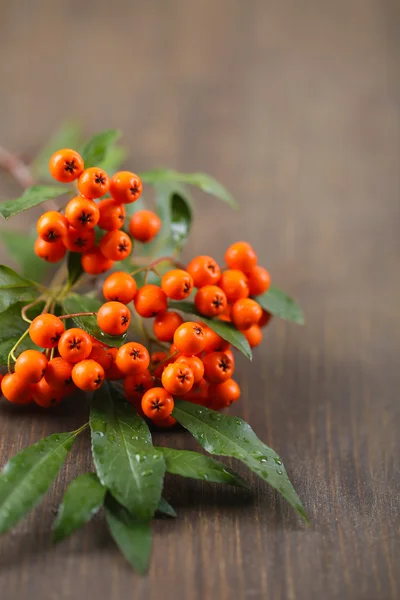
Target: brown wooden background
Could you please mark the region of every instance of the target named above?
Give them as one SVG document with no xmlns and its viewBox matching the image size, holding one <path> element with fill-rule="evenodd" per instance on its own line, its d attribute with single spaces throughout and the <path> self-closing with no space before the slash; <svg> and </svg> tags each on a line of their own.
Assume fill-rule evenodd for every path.
<svg viewBox="0 0 400 600">
<path fill-rule="evenodd" d="M 64 117 L 74 116 L 84 122 L 89 133 L 108 127 L 123 128 L 135 170 L 161 165 L 210 172 L 226 184 L 243 204 L 238 214 L 209 197 L 199 196 L 197 222 L 186 256 L 206 251 L 220 259 L 227 244 L 242 237 L 253 241 L 262 263 L 269 268 L 276 283 L 301 300 L 308 318 L 305 329 L 274 321 L 251 365 L 241 359 L 238 374 L 244 395 L 235 412 L 250 421 L 258 434 L 280 453 L 313 521 L 309 530 L 266 486 L 247 473 L 254 489 L 254 500 L 227 489 L 175 479 L 169 481 L 166 494 L 179 512 L 178 520 L 156 522 L 153 559 L 149 575 L 142 580 L 133 574 L 110 541 L 101 518 L 55 549 L 51 547 L 49 530 L 66 481 L 90 466 L 88 442 L 81 440 L 48 499 L 0 543 L 0 592 L 2 600 L 66 600 L 85 597 L 100 599 L 226 600 L 234 598 L 281 600 L 386 600 L 400 598 L 399 559 L 399 300 L 400 217 L 399 4 L 394 0 L 274 0 L 198 0 L 94 1 L 14 0 L 0 5 L 1 144 L 29 157 Z M 50 412 L 15 410 L 3 401 L 0 407 L 0 458 L 2 465 L 12 453 L 45 435 L 77 426 L 85 416 L 78 402 Z M 18 192 L 17 186 L 1 176 L 1 198 Z M 190 440 L 182 434 L 168 436 L 168 444 L 190 447 Z"/>
</svg>

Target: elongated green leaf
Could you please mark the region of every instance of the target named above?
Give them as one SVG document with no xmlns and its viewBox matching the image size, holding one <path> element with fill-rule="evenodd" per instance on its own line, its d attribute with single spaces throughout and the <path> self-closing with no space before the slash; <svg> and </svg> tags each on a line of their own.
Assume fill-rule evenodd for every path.
<svg viewBox="0 0 400 600">
<path fill-rule="evenodd" d="M 31 166 L 33 176 L 38 180 L 47 180 L 54 181 L 50 175 L 48 166 L 49 160 L 53 153 L 61 149 L 67 148 L 76 149 L 81 145 L 82 137 L 82 130 L 79 124 L 73 121 L 65 121 L 52 136 L 49 141 L 40 151 L 34 160 Z"/>
<path fill-rule="evenodd" d="M 167 516 L 172 518 L 176 518 L 177 516 L 176 512 L 172 506 L 163 498 L 162 497 L 157 508 L 157 512 L 161 513 L 162 515 Z"/>
<path fill-rule="evenodd" d="M 94 393 L 90 417 L 90 423 L 92 434 L 92 451 L 97 473 L 102 484 L 108 488 L 117 500 L 139 519 L 150 520 L 160 501 L 165 470 L 165 465 L 162 453 L 153 447 L 149 430 L 144 420 L 136 414 L 131 405 L 127 403 L 121 393 L 111 383 L 105 382 L 102 387 Z"/>
<path fill-rule="evenodd" d="M 147 571 L 150 557 L 152 540 L 151 527 L 151 523 L 140 521 L 132 515 L 111 496 L 107 495 L 104 509 L 107 523 L 112 537 L 126 559 L 139 574 L 143 574 Z"/>
<path fill-rule="evenodd" d="M 245 463 L 248 467 L 280 493 L 292 506 L 304 520 L 308 521 L 304 508 L 291 483 L 281 460 L 274 450 L 261 442 L 249 425 L 240 418 L 224 414 L 180 400 L 176 400 L 173 415 L 181 425 L 188 429 L 203 448 L 211 454 L 234 457 Z"/>
<path fill-rule="evenodd" d="M 178 450 L 164 447 L 159 449 L 163 452 L 167 472 L 175 475 L 217 483 L 224 483 L 230 485 L 250 489 L 245 481 L 239 474 L 213 458 L 197 452 L 184 450 Z"/>
<path fill-rule="evenodd" d="M 81 262 L 82 257 L 80 253 L 69 252 L 67 261 L 68 273 L 68 283 L 71 288 L 79 280 L 83 273 L 83 270 Z"/>
<path fill-rule="evenodd" d="M 302 309 L 295 301 L 282 291 L 275 287 L 271 286 L 267 292 L 261 295 L 255 297 L 255 299 L 260 305 L 264 309 L 282 319 L 291 321 L 300 324 L 304 324 L 304 315 Z"/>
<path fill-rule="evenodd" d="M 7 364 L 8 355 L 10 351 L 30 325 L 21 318 L 21 313 L 24 303 L 16 303 L 0 314 L 0 365 Z M 30 336 L 26 336 L 14 353 L 17 358 L 21 352 L 29 349 L 38 349 L 36 345 L 31 341 Z M 36 316 L 41 313 L 44 303 L 39 303 L 29 311 L 28 315 L 32 320 Z"/>
<path fill-rule="evenodd" d="M 96 166 L 100 166 L 100 163 L 106 159 L 109 148 L 112 147 L 122 134 L 119 130 L 107 130 L 94 135 L 81 149 L 81 154 L 85 164 L 85 168 Z"/>
<path fill-rule="evenodd" d="M 104 333 L 97 324 L 96 316 L 88 316 L 86 317 L 74 317 L 73 320 L 77 326 L 83 329 L 98 340 L 103 342 L 112 347 L 120 347 L 124 342 L 126 338 L 126 335 L 116 336 L 111 336 Z M 97 312 L 102 303 L 97 299 L 78 294 L 71 294 L 63 300 L 63 307 L 66 314 L 74 314 L 84 312 Z"/>
<path fill-rule="evenodd" d="M 14 271 L 10 268 L 4 265 L 0 265 L 0 313 L 8 309 L 9 307 L 18 302 L 24 302 L 28 303 L 34 300 L 38 296 L 38 292 L 33 282 L 21 277 Z"/>
<path fill-rule="evenodd" d="M 24 450 L 9 460 L 0 475 L 0 533 L 6 532 L 22 518 L 30 510 L 38 503 L 49 488 L 63 464 L 65 459 L 75 440 L 75 435 L 71 433 L 52 434 Z"/>
<path fill-rule="evenodd" d="M 36 281 L 41 282 L 45 274 L 49 267 L 48 263 L 41 259 L 34 253 L 33 249 L 36 238 L 36 234 L 30 234 L 26 232 L 14 231 L 8 229 L 0 231 L 0 237 L 4 244 L 7 250 L 9 255 L 19 266 L 21 275 L 25 277 L 34 277 Z"/>
<path fill-rule="evenodd" d="M 174 193 L 171 199 L 171 223 L 170 227 L 172 240 L 178 249 L 179 252 L 187 240 L 190 232 L 192 217 L 191 209 L 184 196 Z"/>
<path fill-rule="evenodd" d="M 65 194 L 67 190 L 60 186 L 53 186 L 39 185 L 27 188 L 24 192 L 23 195 L 18 198 L 0 203 L 0 215 L 6 220 L 12 216 L 41 204 L 48 200 L 57 198 Z"/>
<path fill-rule="evenodd" d="M 202 316 L 197 310 L 194 303 L 186 301 L 171 301 L 170 304 L 171 309 L 180 311 L 186 314 L 190 314 L 196 316 L 219 335 L 230 343 L 244 354 L 248 358 L 251 360 L 252 356 L 251 349 L 247 340 L 243 334 L 234 327 L 234 325 L 228 322 L 217 319 L 212 319 Z"/>
<path fill-rule="evenodd" d="M 55 522 L 53 539 L 54 543 L 60 541 L 88 522 L 102 506 L 106 490 L 100 482 L 96 474 L 92 473 L 84 473 L 73 480 L 69 485 L 66 491 Z"/>
</svg>

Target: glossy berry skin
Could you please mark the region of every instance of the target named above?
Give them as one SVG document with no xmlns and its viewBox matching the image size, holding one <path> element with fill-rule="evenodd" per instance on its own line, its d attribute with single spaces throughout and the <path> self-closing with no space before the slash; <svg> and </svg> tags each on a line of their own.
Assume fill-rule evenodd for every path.
<svg viewBox="0 0 400 600">
<path fill-rule="evenodd" d="M 152 211 L 146 210 L 142 210 L 135 213 L 131 218 L 129 224 L 129 232 L 134 239 L 142 243 L 147 243 L 153 240 L 160 230 L 162 223 L 159 217 Z"/>
<path fill-rule="evenodd" d="M 236 328 L 240 330 L 248 329 L 252 326 L 258 324 L 262 316 L 262 310 L 260 306 L 256 301 L 249 298 L 244 298 L 236 301 L 232 308 L 232 321 Z"/>
<path fill-rule="evenodd" d="M 92 342 L 92 350 L 88 358 L 90 360 L 92 360 L 101 365 L 101 366 L 106 373 L 113 363 L 113 359 L 111 355 L 107 353 L 106 349 L 100 345 L 93 346 Z"/>
<path fill-rule="evenodd" d="M 72 379 L 77 388 L 87 392 L 99 389 L 103 383 L 105 375 L 103 367 L 95 361 L 90 359 L 83 360 L 74 365 L 72 372 Z"/>
<path fill-rule="evenodd" d="M 149 367 L 150 361 L 150 357 L 146 347 L 137 342 L 130 342 L 121 346 L 117 351 L 115 360 L 118 368 L 125 375 L 131 375 L 145 371 Z"/>
<path fill-rule="evenodd" d="M 245 330 L 242 332 L 245 336 L 248 341 L 251 348 L 256 347 L 261 344 L 263 336 L 262 332 L 259 326 L 258 325 L 254 325 L 249 328 Z"/>
<path fill-rule="evenodd" d="M 37 238 L 34 245 L 34 251 L 37 256 L 42 259 L 50 263 L 56 263 L 62 260 L 66 253 L 66 248 L 63 241 L 59 241 L 52 243 L 47 242 L 40 238 Z"/>
<path fill-rule="evenodd" d="M 49 408 L 58 405 L 62 400 L 63 396 L 63 392 L 59 390 L 52 389 L 43 377 L 39 382 L 31 386 L 32 397 L 35 403 L 40 406 L 44 408 Z"/>
<path fill-rule="evenodd" d="M 228 248 L 225 254 L 225 260 L 230 269 L 239 270 L 243 271 L 244 273 L 248 273 L 257 263 L 257 256 L 250 244 L 246 242 L 241 241 L 233 244 Z"/>
<path fill-rule="evenodd" d="M 167 298 L 165 293 L 159 286 L 151 284 L 146 284 L 137 291 L 134 301 L 135 309 L 139 315 L 145 318 L 155 317 L 158 314 L 167 310 Z"/>
<path fill-rule="evenodd" d="M 225 293 L 220 287 L 212 285 L 208 285 L 198 289 L 195 298 L 195 305 L 198 311 L 203 315 L 209 317 L 214 317 L 220 315 L 226 310 L 227 300 Z"/>
<path fill-rule="evenodd" d="M 205 341 L 205 337 L 203 329 L 198 323 L 188 321 L 179 326 L 175 332 L 173 340 L 177 349 L 181 354 L 190 356 L 198 354 L 204 350 Z"/>
<path fill-rule="evenodd" d="M 230 343 L 225 340 L 220 336 L 216 332 L 206 325 L 202 323 L 203 328 L 205 336 L 205 344 L 204 351 L 207 353 L 218 351 L 225 351 L 230 347 Z"/>
<path fill-rule="evenodd" d="M 271 282 L 271 278 L 269 272 L 261 266 L 255 265 L 247 274 L 250 296 L 256 296 L 267 292 L 270 286 Z"/>
<path fill-rule="evenodd" d="M 209 285 L 216 285 L 220 278 L 221 273 L 220 268 L 216 261 L 211 256 L 203 255 L 194 258 L 187 267 L 187 270 L 192 277 L 194 284 L 194 286 L 198 288 Z"/>
<path fill-rule="evenodd" d="M 100 242 L 100 251 L 105 257 L 114 261 L 118 261 L 123 260 L 129 256 L 132 250 L 132 242 L 129 236 L 125 232 L 118 230 L 112 230 L 103 236 Z"/>
<path fill-rule="evenodd" d="M 112 381 L 116 380 L 120 380 L 123 379 L 124 375 L 119 369 L 115 361 L 116 356 L 118 349 L 113 347 L 112 348 L 108 348 L 106 351 L 108 355 L 112 358 L 112 363 L 108 370 L 106 375 L 108 380 Z"/>
<path fill-rule="evenodd" d="M 92 350 L 92 343 L 89 334 L 79 328 L 71 328 L 63 333 L 58 343 L 58 351 L 61 357 L 67 361 L 74 364 L 87 358 L 90 354 Z"/>
<path fill-rule="evenodd" d="M 44 348 L 51 348 L 56 347 L 61 336 L 64 332 L 64 324 L 59 318 L 51 314 L 44 314 L 40 315 L 33 320 L 29 328 L 29 334 L 32 341 L 38 346 Z"/>
<path fill-rule="evenodd" d="M 36 350 L 26 350 L 20 354 L 16 361 L 14 369 L 16 374 L 27 383 L 38 383 L 44 376 L 48 362 L 43 353 Z"/>
<path fill-rule="evenodd" d="M 39 217 L 36 228 L 39 237 L 49 243 L 54 243 L 62 240 L 62 238 L 66 235 L 68 228 L 68 222 L 65 216 L 56 211 L 48 211 Z"/>
<path fill-rule="evenodd" d="M 182 300 L 186 298 L 191 294 L 193 287 L 193 280 L 190 274 L 186 271 L 179 269 L 175 269 L 168 272 L 162 277 L 161 286 L 168 298 L 176 300 Z"/>
<path fill-rule="evenodd" d="M 120 229 L 123 225 L 125 220 L 126 210 L 124 205 L 116 201 L 112 198 L 109 198 L 102 200 L 98 203 L 99 213 L 99 218 L 98 225 L 101 229 L 109 231 Z"/>
<path fill-rule="evenodd" d="M 176 419 L 170 415 L 165 419 L 161 420 L 157 420 L 156 424 L 158 428 L 167 429 L 174 427 L 177 423 Z"/>
<path fill-rule="evenodd" d="M 71 149 L 61 149 L 52 155 L 49 161 L 49 171 L 53 178 L 62 183 L 70 183 L 79 177 L 82 173 L 84 169 L 84 162 L 79 153 Z"/>
<path fill-rule="evenodd" d="M 227 381 L 217 384 L 210 384 L 208 391 L 209 405 L 213 410 L 219 410 L 227 407 L 238 400 L 240 396 L 240 389 L 237 383 L 232 379 L 228 379 Z"/>
<path fill-rule="evenodd" d="M 72 382 L 71 374 L 72 374 L 73 363 L 67 361 L 61 357 L 56 357 L 48 362 L 44 377 L 49 386 L 53 389 L 62 391 L 68 388 Z"/>
<path fill-rule="evenodd" d="M 82 254 L 81 263 L 83 270 L 87 273 L 93 275 L 98 275 L 107 271 L 114 265 L 114 261 L 105 257 L 101 252 L 99 246 L 95 246 Z"/>
<path fill-rule="evenodd" d="M 167 365 L 163 371 L 161 379 L 163 387 L 172 395 L 182 396 L 183 395 L 190 391 L 194 383 L 194 376 L 192 371 L 187 364 L 174 362 L 174 363 Z"/>
<path fill-rule="evenodd" d="M 112 301 L 111 302 L 107 302 L 100 307 L 97 314 L 97 323 L 101 330 L 110 335 L 121 335 L 125 333 L 130 325 L 131 317 L 130 311 L 123 303 Z"/>
<path fill-rule="evenodd" d="M 204 379 L 210 383 L 221 383 L 231 378 L 234 371 L 234 362 L 229 355 L 222 352 L 213 352 L 204 357 L 203 361 L 204 367 Z"/>
<path fill-rule="evenodd" d="M 265 310 L 262 310 L 262 315 L 260 320 L 258 324 L 260 328 L 266 327 L 272 318 L 273 315 L 269 312 Z"/>
<path fill-rule="evenodd" d="M 183 318 L 177 313 L 173 311 L 168 311 L 158 314 L 155 318 L 153 324 L 153 331 L 158 340 L 165 342 L 170 342 L 173 338 L 173 336 L 176 330 L 183 322 Z"/>
<path fill-rule="evenodd" d="M 204 378 L 194 385 L 190 391 L 184 396 L 184 400 L 198 405 L 204 406 L 208 406 L 209 401 L 208 398 L 208 393 L 209 385 Z"/>
<path fill-rule="evenodd" d="M 139 177 L 134 173 L 127 171 L 120 171 L 113 175 L 110 182 L 110 195 L 118 202 L 125 204 L 131 203 L 137 200 L 140 196 L 142 192 L 142 183 Z"/>
<path fill-rule="evenodd" d="M 248 281 L 246 275 L 242 271 L 236 270 L 227 270 L 222 273 L 219 283 L 219 285 L 226 295 L 228 302 L 235 302 L 241 298 L 245 298 L 249 296 L 249 290 Z"/>
<path fill-rule="evenodd" d="M 31 385 L 27 384 L 24 380 L 15 373 L 4 375 L 1 382 L 1 390 L 4 397 L 9 401 L 15 404 L 28 404 L 32 401 Z"/>
<path fill-rule="evenodd" d="M 98 167 L 93 167 L 85 170 L 80 176 L 78 180 L 78 188 L 80 193 L 87 198 L 92 199 L 97 199 L 104 195 L 108 192 L 110 184 L 107 173 Z"/>
<path fill-rule="evenodd" d="M 106 300 L 111 301 L 117 301 L 126 305 L 133 300 L 137 290 L 137 285 L 135 279 L 127 273 L 122 271 L 120 272 L 115 272 L 108 276 L 103 285 L 103 294 Z"/>
<path fill-rule="evenodd" d="M 99 220 L 100 214 L 98 207 L 94 201 L 81 196 L 77 196 L 68 202 L 65 209 L 65 216 L 69 224 L 77 230 L 83 230 L 93 229 L 97 224 Z"/>
<path fill-rule="evenodd" d="M 140 401 L 145 392 L 154 387 L 154 381 L 148 369 L 125 377 L 124 382 L 124 389 L 125 395 L 129 403 L 130 402 L 136 404 L 139 399 Z"/>
<path fill-rule="evenodd" d="M 95 234 L 94 229 L 81 229 L 79 230 L 69 226 L 66 234 L 63 238 L 63 243 L 66 249 L 70 250 L 72 252 L 82 253 L 88 251 L 94 246 L 95 242 Z"/>
<path fill-rule="evenodd" d="M 193 379 L 194 385 L 203 379 L 204 373 L 204 366 L 203 361 L 199 358 L 195 356 L 180 356 L 175 360 L 175 364 L 184 364 L 188 366 L 191 370 L 193 374 Z"/>
<path fill-rule="evenodd" d="M 171 414 L 174 407 L 174 401 L 172 396 L 164 388 L 156 387 L 147 391 L 142 398 L 141 404 L 144 414 L 149 418 L 156 422 L 168 418 Z"/>
</svg>

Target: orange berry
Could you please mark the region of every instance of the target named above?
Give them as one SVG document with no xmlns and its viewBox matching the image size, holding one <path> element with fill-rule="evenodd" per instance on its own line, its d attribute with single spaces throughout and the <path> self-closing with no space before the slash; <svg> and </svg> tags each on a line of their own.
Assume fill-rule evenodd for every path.
<svg viewBox="0 0 400 600">
<path fill-rule="evenodd" d="M 265 293 L 269 289 L 271 282 L 270 274 L 267 270 L 260 266 L 255 265 L 247 274 L 250 296 L 256 296 Z"/>
<path fill-rule="evenodd" d="M 115 200 L 123 204 L 131 203 L 137 200 L 140 196 L 142 192 L 142 183 L 139 177 L 134 173 L 126 171 L 120 171 L 113 175 L 110 182 L 110 194 Z"/>
<path fill-rule="evenodd" d="M 165 429 L 168 429 L 174 427 L 177 423 L 176 419 L 170 415 L 165 419 L 161 420 L 157 420 L 156 423 L 157 427 Z"/>
<path fill-rule="evenodd" d="M 176 300 L 183 300 L 189 296 L 193 288 L 193 280 L 190 274 L 186 271 L 179 269 L 175 269 L 168 272 L 162 277 L 161 286 L 167 297 Z"/>
<path fill-rule="evenodd" d="M 165 342 L 169 342 L 171 341 L 176 330 L 183 322 L 183 318 L 177 313 L 173 311 L 168 311 L 158 314 L 155 318 L 153 324 L 153 329 L 154 333 L 158 340 Z"/>
<path fill-rule="evenodd" d="M 224 291 L 220 287 L 213 285 L 207 285 L 197 290 L 194 302 L 197 309 L 202 315 L 209 317 L 214 317 L 220 315 L 225 311 L 227 303 L 227 299 Z"/>
<path fill-rule="evenodd" d="M 112 198 L 109 198 L 102 200 L 98 203 L 99 213 L 100 214 L 98 224 L 101 229 L 109 231 L 120 229 L 123 225 L 125 220 L 126 210 L 123 204 L 117 202 Z"/>
<path fill-rule="evenodd" d="M 237 269 L 247 273 L 257 264 L 257 256 L 250 244 L 242 241 L 233 244 L 228 248 L 225 254 L 225 260 L 230 269 Z"/>
<path fill-rule="evenodd" d="M 52 155 L 49 161 L 49 171 L 53 178 L 62 183 L 68 183 L 73 181 L 80 176 L 84 169 L 84 161 L 79 153 L 71 149 L 61 149 Z"/>
<path fill-rule="evenodd" d="M 94 347 L 92 343 L 92 350 L 87 359 L 92 360 L 100 365 L 106 373 L 111 366 L 112 366 L 113 360 L 112 356 L 108 353 L 105 348 L 100 345 L 96 344 Z"/>
<path fill-rule="evenodd" d="M 145 318 L 155 317 L 158 313 L 167 311 L 167 298 L 165 293 L 159 286 L 151 284 L 146 284 L 137 291 L 134 301 L 135 309 L 139 315 Z"/>
<path fill-rule="evenodd" d="M 129 224 L 129 231 L 132 237 L 136 240 L 143 243 L 147 243 L 153 240 L 160 230 L 162 224 L 160 219 L 157 214 L 152 211 L 146 210 L 140 210 L 131 217 Z"/>
<path fill-rule="evenodd" d="M 56 347 L 61 336 L 64 332 L 64 324 L 59 318 L 51 314 L 44 313 L 40 315 L 33 320 L 29 328 L 29 334 L 32 341 L 38 346 L 42 348 L 51 348 Z"/>
<path fill-rule="evenodd" d="M 56 357 L 49 361 L 47 365 L 46 371 L 44 377 L 46 381 L 51 388 L 55 390 L 64 390 L 70 386 L 72 382 L 71 374 L 72 372 L 73 364 L 67 361 L 61 357 Z"/>
<path fill-rule="evenodd" d="M 100 252 L 107 258 L 116 261 L 123 260 L 129 256 L 132 250 L 132 242 L 129 236 L 123 231 L 117 230 L 113 230 L 104 235 L 100 241 Z"/>
<path fill-rule="evenodd" d="M 118 351 L 118 348 L 113 347 L 107 349 L 106 352 L 109 356 L 111 356 L 113 363 L 112 361 L 111 367 L 107 370 L 106 375 L 107 379 L 111 381 L 115 380 L 119 380 L 123 378 L 125 376 L 124 375 L 120 370 L 117 365 L 115 361 L 116 355 Z"/>
<path fill-rule="evenodd" d="M 108 276 L 103 285 L 103 294 L 107 301 L 117 301 L 126 305 L 133 300 L 137 289 L 137 285 L 134 278 L 126 272 L 121 271 L 119 272 L 115 272 Z"/>
<path fill-rule="evenodd" d="M 262 341 L 263 335 L 261 330 L 259 326 L 258 325 L 254 325 L 249 328 L 245 330 L 242 331 L 249 343 L 250 347 L 255 347 L 259 345 Z"/>
<path fill-rule="evenodd" d="M 121 335 L 125 333 L 130 325 L 131 315 L 130 311 L 125 305 L 120 302 L 111 301 L 103 304 L 98 311 L 97 316 L 97 323 L 101 330 L 110 335 Z"/>
<path fill-rule="evenodd" d="M 229 355 L 222 352 L 213 352 L 204 357 L 203 361 L 204 367 L 204 379 L 210 383 L 221 383 L 231 378 L 234 371 L 234 362 Z"/>
<path fill-rule="evenodd" d="M 208 393 L 209 385 L 203 377 L 198 383 L 194 384 L 192 388 L 183 398 L 184 400 L 198 405 L 207 406 L 208 404 Z"/>
<path fill-rule="evenodd" d="M 120 371 L 126 375 L 130 375 L 144 371 L 149 367 L 150 361 L 150 357 L 146 347 L 137 342 L 130 342 L 121 346 L 118 350 L 115 360 Z"/>
<path fill-rule="evenodd" d="M 171 394 L 181 396 L 187 393 L 193 387 L 194 379 L 193 373 L 188 364 L 174 362 L 174 363 L 167 365 L 163 371 L 161 379 L 163 387 Z"/>
<path fill-rule="evenodd" d="M 174 401 L 172 396 L 164 388 L 156 387 L 147 391 L 142 398 L 141 405 L 145 415 L 156 422 L 168 418 L 171 414 L 174 407 Z"/>
<path fill-rule="evenodd" d="M 271 319 L 273 315 L 269 312 L 265 310 L 262 310 L 262 315 L 260 320 L 258 324 L 260 328 L 266 327 Z"/>
<path fill-rule="evenodd" d="M 97 225 L 100 215 L 98 206 L 94 201 L 82 196 L 77 196 L 70 200 L 66 206 L 65 211 L 65 216 L 69 224 L 77 230 L 88 229 L 92 229 Z"/>
<path fill-rule="evenodd" d="M 20 354 L 16 361 L 14 369 L 16 374 L 27 383 L 37 383 L 41 380 L 45 373 L 48 361 L 47 360 L 43 353 L 36 350 L 26 350 Z"/>
<path fill-rule="evenodd" d="M 110 184 L 108 176 L 105 171 L 97 167 L 92 167 L 83 171 L 78 180 L 78 188 L 80 193 L 87 198 L 92 199 L 97 199 L 104 195 L 108 192 Z"/>
<path fill-rule="evenodd" d="M 249 296 L 249 290 L 247 278 L 243 272 L 239 270 L 227 270 L 222 273 L 220 278 L 219 285 L 226 295 L 228 302 L 234 302 L 241 298 L 245 298 Z"/>
<path fill-rule="evenodd" d="M 82 254 L 81 262 L 83 270 L 87 273 L 93 275 L 98 275 L 107 271 L 114 265 L 114 261 L 105 257 L 100 250 L 99 246 L 95 246 Z"/>
<path fill-rule="evenodd" d="M 212 257 L 204 255 L 196 257 L 191 261 L 187 267 L 187 270 L 192 277 L 195 287 L 200 288 L 209 285 L 215 285 L 219 281 L 221 273 L 218 265 Z"/>
<path fill-rule="evenodd" d="M 50 263 L 54 263 L 58 262 L 63 259 L 66 253 L 66 248 L 63 241 L 59 241 L 51 243 L 47 242 L 40 238 L 37 238 L 34 245 L 34 251 L 37 256 L 42 259 Z"/>
<path fill-rule="evenodd" d="M 219 410 L 223 408 L 227 407 L 238 400 L 240 396 L 240 388 L 236 382 L 232 379 L 228 379 L 228 380 L 222 383 L 216 384 L 210 384 L 208 391 L 208 395 L 210 407 L 215 410 Z"/>
<path fill-rule="evenodd" d="M 203 361 L 199 358 L 195 356 L 179 356 L 175 361 L 175 363 L 180 364 L 184 364 L 188 366 L 191 370 L 193 374 L 194 380 L 194 384 L 198 383 L 203 378 L 204 374 L 204 368 Z"/>
<path fill-rule="evenodd" d="M 63 238 L 63 243 L 68 250 L 72 252 L 76 252 L 80 253 L 85 252 L 89 250 L 94 246 L 95 242 L 95 233 L 94 229 L 82 229 L 78 230 L 71 226 L 69 226 L 66 234 Z"/>
<path fill-rule="evenodd" d="M 165 352 L 159 351 L 151 354 L 151 362 L 154 369 L 154 377 L 160 379 L 165 368 L 169 364 L 174 363 L 175 357 L 168 358 L 168 354 Z"/>
<path fill-rule="evenodd" d="M 68 222 L 65 216 L 56 211 L 48 211 L 41 215 L 37 222 L 37 227 L 36 225 L 37 232 L 40 238 L 49 243 L 54 243 L 62 240 L 62 238 L 66 235 L 68 228 Z"/>
<path fill-rule="evenodd" d="M 92 343 L 89 334 L 79 328 L 71 328 L 63 333 L 58 343 L 58 351 L 61 357 L 67 361 L 72 363 L 76 363 L 85 359 L 89 356 L 92 350 Z"/>
<path fill-rule="evenodd" d="M 207 353 L 218 351 L 223 351 L 227 350 L 230 346 L 230 344 L 220 336 L 212 329 L 205 324 L 201 323 L 205 336 L 205 344 L 204 351 Z"/>
<path fill-rule="evenodd" d="M 242 330 L 248 329 L 252 326 L 258 324 L 262 316 L 262 310 L 260 306 L 256 301 L 249 298 L 242 298 L 235 302 L 232 308 L 232 321 L 237 329 Z"/>
<path fill-rule="evenodd" d="M 72 372 L 72 379 L 76 387 L 84 391 L 95 391 L 103 384 L 104 378 L 104 368 L 94 360 L 88 359 L 87 360 L 83 360 L 74 365 Z"/>
<path fill-rule="evenodd" d="M 49 408 L 58 405 L 62 401 L 63 395 L 63 391 L 53 389 L 47 382 L 45 378 L 43 378 L 37 383 L 32 386 L 32 397 L 35 403 L 44 408 Z"/>
<path fill-rule="evenodd" d="M 16 404 L 28 404 L 32 401 L 31 385 L 26 383 L 24 380 L 15 373 L 4 375 L 1 382 L 1 390 L 4 397 L 9 401 Z"/>
<path fill-rule="evenodd" d="M 154 381 L 149 370 L 148 369 L 125 377 L 124 382 L 124 390 L 127 401 L 136 405 L 137 401 L 141 399 L 145 392 L 154 387 Z"/>
<path fill-rule="evenodd" d="M 198 354 L 204 350 L 205 341 L 205 337 L 203 329 L 198 323 L 188 321 L 179 326 L 175 332 L 173 340 L 178 351 L 185 355 L 194 355 Z"/>
</svg>

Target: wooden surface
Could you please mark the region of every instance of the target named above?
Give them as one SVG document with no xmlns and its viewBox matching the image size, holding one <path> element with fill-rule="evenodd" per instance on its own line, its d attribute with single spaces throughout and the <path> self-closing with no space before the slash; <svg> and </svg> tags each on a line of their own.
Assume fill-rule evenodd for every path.
<svg viewBox="0 0 400 600">
<path fill-rule="evenodd" d="M 399 559 L 399 299 L 400 133 L 399 96 L 399 4 L 394 0 L 286 0 L 204 0 L 200 2 L 173 0 L 67 2 L 15 0 L 0 6 L 1 145 L 30 156 L 64 117 L 75 116 L 84 122 L 89 133 L 108 127 L 122 127 L 135 170 L 161 165 L 210 172 L 224 182 L 243 204 L 238 214 L 209 197 L 199 196 L 196 225 L 186 256 L 206 251 L 220 260 L 228 243 L 241 238 L 252 240 L 263 264 L 270 269 L 275 282 L 300 300 L 308 317 L 305 329 L 274 321 L 252 364 L 240 359 L 238 373 L 244 396 L 234 411 L 252 423 L 257 433 L 280 453 L 311 518 L 308 530 L 283 501 L 243 469 L 239 469 L 252 483 L 255 497 L 250 501 L 239 492 L 177 479 L 168 481 L 166 495 L 178 510 L 179 519 L 155 523 L 153 560 L 148 577 L 141 579 L 133 574 L 111 542 L 101 517 L 54 550 L 50 543 L 50 526 L 67 480 L 90 467 L 88 441 L 81 439 L 46 502 L 0 543 L 0 587 L 2 600 L 68 600 L 77 598 L 155 600 L 301 599 L 308 600 L 386 600 L 400 598 Z M 46 434 L 78 426 L 86 416 L 78 401 L 49 412 L 16 410 L 2 401 L 0 408 L 0 461 Z M 156 439 L 180 447 L 191 447 L 188 436 L 162 434 Z M 5 198 L 19 189 L 1 177 L 1 196 Z"/>
</svg>

